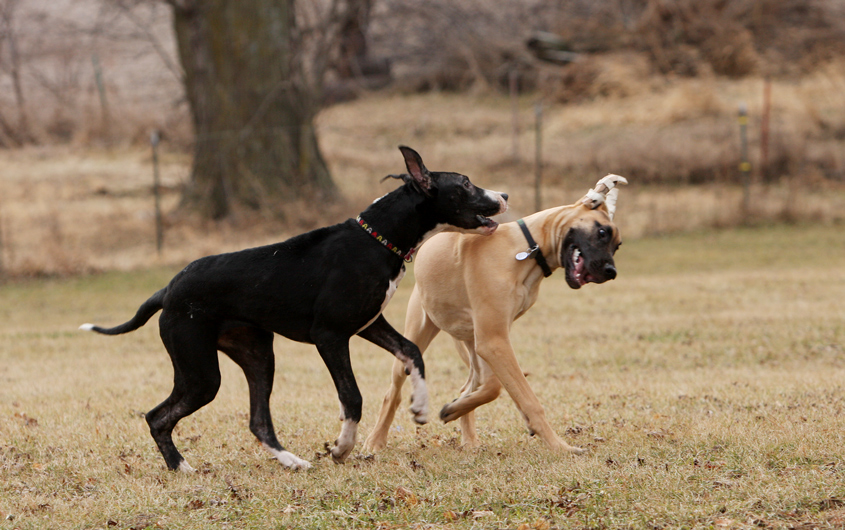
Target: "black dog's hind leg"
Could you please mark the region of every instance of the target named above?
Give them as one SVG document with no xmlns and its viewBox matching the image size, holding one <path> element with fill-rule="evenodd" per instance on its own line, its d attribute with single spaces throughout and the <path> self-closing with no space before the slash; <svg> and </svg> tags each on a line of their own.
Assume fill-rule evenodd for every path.
<svg viewBox="0 0 845 530">
<path fill-rule="evenodd" d="M 285 450 L 276 437 L 270 412 L 269 401 L 273 386 L 275 363 L 273 348 L 273 333 L 262 329 L 244 325 L 230 328 L 222 332 L 218 339 L 218 348 L 225 353 L 242 368 L 248 382 L 250 398 L 250 430 L 273 456 L 286 467 L 293 469 L 310 469 L 310 463 Z"/>
<path fill-rule="evenodd" d="M 340 335 L 329 330 L 311 332 L 317 348 L 329 371 L 336 388 L 341 406 L 341 413 L 340 418 L 343 423 L 341 432 L 331 450 L 331 454 L 334 461 L 340 463 L 344 461 L 351 452 L 355 444 L 357 433 L 357 428 L 361 418 L 362 398 L 355 379 L 350 360 L 348 336 Z"/>
<path fill-rule="evenodd" d="M 395 330 L 381 314 L 373 323 L 357 334 L 363 338 L 393 353 L 395 357 L 405 364 L 405 373 L 410 375 L 412 384 L 411 407 L 410 409 L 417 423 L 424 424 L 428 422 L 428 394 L 425 380 L 424 365 L 421 352 L 418 347 Z"/>
<path fill-rule="evenodd" d="M 213 400 L 219 388 L 221 379 L 217 355 L 216 340 L 216 328 L 191 320 L 185 315 L 179 318 L 171 318 L 167 313 L 163 313 L 160 322 L 160 331 L 162 340 L 171 357 L 174 370 L 174 386 L 170 396 L 145 415 L 153 437 L 170 470 L 193 471 L 174 445 L 171 432 L 179 421 Z"/>
</svg>

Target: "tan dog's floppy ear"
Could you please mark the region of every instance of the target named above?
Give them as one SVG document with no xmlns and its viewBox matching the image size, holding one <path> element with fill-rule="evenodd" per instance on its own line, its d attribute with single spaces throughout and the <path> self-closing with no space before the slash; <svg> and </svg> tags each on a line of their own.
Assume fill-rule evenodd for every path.
<svg viewBox="0 0 845 530">
<path fill-rule="evenodd" d="M 588 191 L 586 195 L 579 201 L 593 210 L 597 208 L 604 203 L 611 221 L 615 213 L 618 191 L 617 185 L 629 183 L 626 178 L 613 174 L 609 174 L 599 180 L 594 188 Z"/>
</svg>

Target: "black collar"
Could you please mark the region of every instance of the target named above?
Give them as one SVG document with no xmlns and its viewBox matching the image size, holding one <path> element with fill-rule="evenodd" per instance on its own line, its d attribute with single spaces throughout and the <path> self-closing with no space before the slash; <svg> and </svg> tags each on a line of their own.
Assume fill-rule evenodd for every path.
<svg viewBox="0 0 845 530">
<path fill-rule="evenodd" d="M 386 249 L 400 257 L 406 262 L 412 262 L 416 248 L 412 248 L 406 253 L 388 241 L 383 235 L 378 232 L 371 226 L 359 215 L 356 219 L 357 224 L 374 238 L 379 243 Z"/>
<path fill-rule="evenodd" d="M 529 245 L 529 250 L 525 252 L 521 252 L 516 255 L 516 259 L 520 261 L 533 257 L 541 268 L 545 277 L 549 277 L 552 273 L 552 272 L 541 250 L 533 238 L 528 228 L 522 219 L 518 219 L 517 223 L 520 227 Z"/>
</svg>

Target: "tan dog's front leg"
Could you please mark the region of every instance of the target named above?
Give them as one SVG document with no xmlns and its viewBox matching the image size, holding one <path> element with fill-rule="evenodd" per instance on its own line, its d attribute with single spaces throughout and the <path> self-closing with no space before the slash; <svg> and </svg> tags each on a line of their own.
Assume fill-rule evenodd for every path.
<svg viewBox="0 0 845 530">
<path fill-rule="evenodd" d="M 497 399 L 501 391 L 501 384 L 485 362 L 473 354 L 473 361 L 470 375 L 465 390 L 459 399 L 452 403 L 445 406 L 441 411 L 441 418 L 445 421 L 452 421 L 459 415 L 462 441 L 462 446 L 469 448 L 476 448 L 481 445 L 477 434 L 474 410 L 478 407 Z"/>
<path fill-rule="evenodd" d="M 467 342 L 455 342 L 462 357 L 470 369 L 470 374 L 459 398 L 443 407 L 440 413 L 441 420 L 448 422 L 461 418 L 462 436 L 465 445 L 478 446 L 478 438 L 474 426 L 474 409 L 496 399 L 501 393 L 501 384 L 487 364 L 475 354 L 473 345 Z M 473 414 L 473 417 L 463 420 L 467 414 Z"/>
<path fill-rule="evenodd" d="M 509 329 L 505 326 L 495 326 L 476 327 L 477 342 L 476 347 L 477 354 L 489 365 L 498 379 L 507 391 L 524 417 L 529 431 L 538 436 L 553 450 L 582 454 L 585 450 L 568 444 L 557 435 L 549 424 L 545 417 L 544 409 L 530 387 L 516 358 L 508 337 L 501 334 L 502 329 Z"/>
<path fill-rule="evenodd" d="M 461 389 L 461 396 L 474 391 L 481 385 L 481 379 L 479 362 L 483 362 L 475 355 L 474 350 L 471 345 L 460 340 L 454 339 L 454 343 L 461 358 L 469 369 L 468 379 Z M 477 434 L 474 410 L 470 410 L 460 418 L 461 440 L 462 447 L 471 448 L 476 448 L 480 446 L 480 441 Z M 471 355 L 470 353 L 471 348 L 473 350 Z"/>
</svg>

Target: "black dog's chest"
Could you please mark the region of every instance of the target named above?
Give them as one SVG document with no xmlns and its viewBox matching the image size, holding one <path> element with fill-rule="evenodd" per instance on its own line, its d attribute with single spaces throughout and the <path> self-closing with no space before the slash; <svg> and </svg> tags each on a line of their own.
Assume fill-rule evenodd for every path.
<svg viewBox="0 0 845 530">
<path fill-rule="evenodd" d="M 382 313 L 394 295 L 399 285 L 407 270 L 403 264 L 397 275 L 389 281 L 388 286 L 384 294 L 384 298 L 376 314 L 363 326 L 359 329 L 356 333 L 365 329 L 377 319 Z"/>
</svg>

